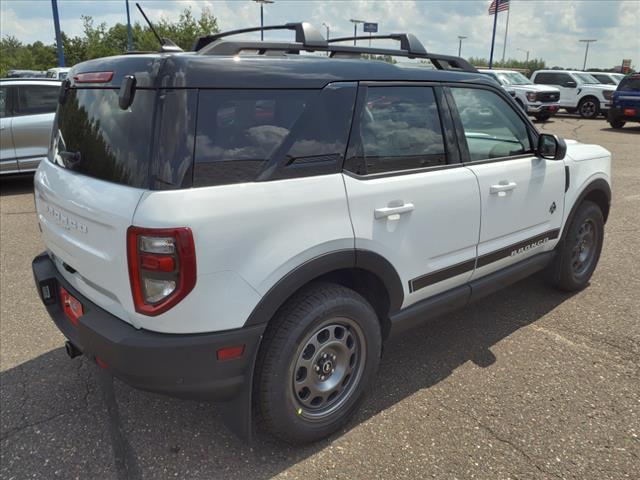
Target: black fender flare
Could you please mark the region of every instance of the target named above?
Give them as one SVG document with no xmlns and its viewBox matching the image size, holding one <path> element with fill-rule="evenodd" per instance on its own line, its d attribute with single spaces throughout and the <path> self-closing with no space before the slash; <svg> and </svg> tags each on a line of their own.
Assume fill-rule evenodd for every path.
<svg viewBox="0 0 640 480">
<path fill-rule="evenodd" d="M 565 238 L 568 226 L 574 216 L 577 209 L 587 196 L 596 191 L 602 192 L 605 196 L 607 200 L 606 211 L 603 211 L 604 220 L 607 221 L 612 195 L 611 189 L 607 181 L 601 178 L 598 178 L 589 183 L 581 192 L 572 206 L 566 221 L 563 227 L 563 231 L 560 240 L 561 243 Z"/>
<path fill-rule="evenodd" d="M 399 310 L 404 300 L 404 293 L 401 280 L 397 272 L 390 262 L 380 255 L 369 250 L 353 249 L 345 249 L 331 252 L 317 256 L 300 265 L 288 273 L 269 289 L 254 309 L 245 323 L 244 327 L 267 323 L 290 296 L 303 286 L 317 278 L 337 270 L 357 268 L 367 271 L 377 276 L 385 286 L 389 295 L 390 307 L 390 314 Z"/>
</svg>

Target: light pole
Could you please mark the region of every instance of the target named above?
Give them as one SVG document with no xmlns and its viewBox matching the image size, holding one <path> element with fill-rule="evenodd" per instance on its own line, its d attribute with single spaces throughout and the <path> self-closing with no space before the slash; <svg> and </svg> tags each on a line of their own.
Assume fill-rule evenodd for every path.
<svg viewBox="0 0 640 480">
<path fill-rule="evenodd" d="M 362 24 L 366 23 L 365 21 L 361 20 L 354 19 L 350 19 L 350 23 L 351 21 L 354 25 L 354 46 L 356 45 L 356 41 L 355 37 L 357 37 L 357 24 L 362 23 Z"/>
<path fill-rule="evenodd" d="M 326 39 L 329 40 L 330 36 L 330 25 L 325 22 L 322 23 L 322 24 L 326 29 Z"/>
<path fill-rule="evenodd" d="M 459 43 L 458 56 L 459 58 L 461 55 L 461 48 L 462 40 L 466 39 L 468 37 L 466 36 L 458 36 Z"/>
<path fill-rule="evenodd" d="M 56 36 L 57 51 L 58 57 L 58 67 L 65 67 L 64 51 L 61 34 L 57 3 L 57 0 L 51 0 L 55 34 Z"/>
<path fill-rule="evenodd" d="M 526 50 L 518 48 L 516 49 L 521 52 L 526 53 L 526 58 L 525 63 L 528 64 L 530 51 L 528 50 Z"/>
<path fill-rule="evenodd" d="M 263 10 L 264 4 L 273 4 L 275 0 L 252 0 L 255 2 L 259 4 L 260 4 L 260 10 L 261 32 L 261 41 L 265 40 L 264 39 L 264 19 Z"/>
<path fill-rule="evenodd" d="M 132 32 L 130 18 L 129 0 L 126 0 L 126 4 L 127 24 L 127 51 L 129 52 L 133 51 L 133 47 Z"/>
<path fill-rule="evenodd" d="M 585 56 L 584 58 L 583 71 L 587 71 L 586 70 L 587 57 L 589 49 L 589 44 L 598 40 L 594 39 L 580 39 L 579 42 L 583 42 L 586 43 Z"/>
</svg>

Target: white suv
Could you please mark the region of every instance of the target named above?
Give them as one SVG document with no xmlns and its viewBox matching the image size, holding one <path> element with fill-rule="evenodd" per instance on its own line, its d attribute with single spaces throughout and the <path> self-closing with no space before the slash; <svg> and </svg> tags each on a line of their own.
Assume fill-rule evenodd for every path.
<svg viewBox="0 0 640 480">
<path fill-rule="evenodd" d="M 316 441 L 346 424 L 366 391 L 374 384 L 384 341 L 395 333 L 419 325 L 543 269 L 551 283 L 568 291 L 586 287 L 599 259 L 610 202 L 610 153 L 603 148 L 540 134 L 504 90 L 461 58 L 427 53 L 412 34 L 393 35 L 405 47 L 394 54 L 431 60 L 438 70 L 408 68 L 354 57 L 376 50 L 325 41 L 309 24 L 286 24 L 298 32 L 296 43 L 225 42 L 217 35 L 200 39 L 195 53 L 138 54 L 89 61 L 75 66 L 62 88 L 49 160 L 41 163 L 35 178 L 35 201 L 46 252 L 34 259 L 33 272 L 41 298 L 54 322 L 68 339 L 66 346 L 71 358 L 82 353 L 118 378 L 138 388 L 182 397 L 223 400 L 224 418 L 239 435 L 250 437 L 253 411 L 273 434 L 292 442 Z M 305 50 L 325 52 L 331 56 L 297 55 Z"/>
<path fill-rule="evenodd" d="M 559 89 L 551 86 L 541 85 L 537 85 L 521 73 L 509 70 L 481 69 L 479 71 L 488 74 L 500 83 L 504 89 L 513 94 L 514 99 L 523 110 L 535 118 L 540 121 L 546 121 L 558 111 L 560 95 Z"/>
<path fill-rule="evenodd" d="M 550 70 L 540 70 L 533 73 L 531 80 L 537 84 L 551 85 L 560 89 L 560 98 L 559 105 L 570 113 L 578 112 L 584 118 L 592 119 L 601 114 L 606 115 L 611 103 L 611 99 L 616 86 L 602 84 L 595 78 L 587 73 L 578 71 Z"/>
</svg>

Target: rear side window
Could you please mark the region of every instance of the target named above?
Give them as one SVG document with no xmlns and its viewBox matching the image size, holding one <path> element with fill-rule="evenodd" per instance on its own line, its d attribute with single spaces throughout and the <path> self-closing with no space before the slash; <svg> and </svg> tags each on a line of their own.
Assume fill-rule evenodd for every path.
<svg viewBox="0 0 640 480">
<path fill-rule="evenodd" d="M 282 178 L 339 171 L 345 151 L 355 98 L 355 88 L 329 87 L 321 90 L 201 90 L 199 96 L 197 121 L 193 186 L 207 186 L 249 182 L 264 179 Z"/>
<path fill-rule="evenodd" d="M 608 75 L 598 74 L 591 74 L 591 76 L 592 76 L 598 80 L 601 84 L 605 84 L 614 85 L 616 84 L 614 80 L 610 77 Z"/>
<path fill-rule="evenodd" d="M 568 82 L 572 80 L 571 75 L 564 73 L 548 72 L 536 75 L 534 83 L 539 84 L 543 84 L 564 86 Z"/>
<path fill-rule="evenodd" d="M 432 87 L 414 86 L 392 86 L 390 87 L 368 87 L 365 102 L 359 120 L 360 154 L 352 160 L 349 169 L 360 175 L 407 170 L 443 165 L 447 162 L 441 124 L 434 93 Z"/>
<path fill-rule="evenodd" d="M 22 85 L 18 87 L 18 115 L 30 115 L 37 114 L 52 113 L 56 111 L 59 90 L 59 86 L 29 85 Z"/>
<path fill-rule="evenodd" d="M 526 124 L 505 100 L 493 92 L 487 90 L 474 88 L 452 88 L 451 90 L 460 118 L 463 127 L 471 161 L 505 157 L 527 153 L 531 151 L 531 147 Z"/>
</svg>

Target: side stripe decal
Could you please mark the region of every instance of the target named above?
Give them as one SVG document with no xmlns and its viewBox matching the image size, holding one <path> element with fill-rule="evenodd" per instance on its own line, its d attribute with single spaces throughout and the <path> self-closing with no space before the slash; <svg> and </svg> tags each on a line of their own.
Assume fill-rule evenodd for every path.
<svg viewBox="0 0 640 480">
<path fill-rule="evenodd" d="M 542 245 L 548 241 L 558 238 L 561 229 L 554 229 L 501 249 L 481 256 L 476 259 L 472 259 L 416 278 L 409 281 L 409 291 L 413 292 L 452 277 L 474 270 L 474 268 L 480 268 L 502 259 L 520 254 Z"/>
</svg>

